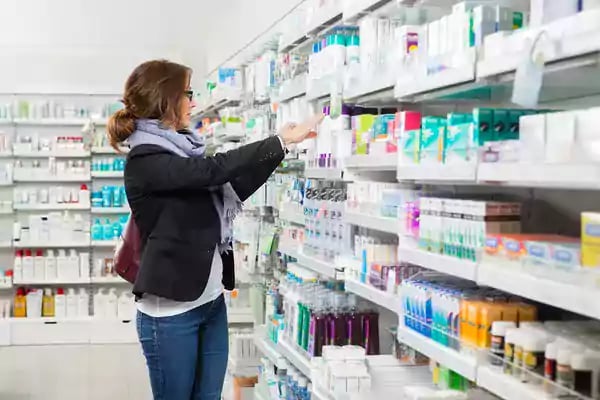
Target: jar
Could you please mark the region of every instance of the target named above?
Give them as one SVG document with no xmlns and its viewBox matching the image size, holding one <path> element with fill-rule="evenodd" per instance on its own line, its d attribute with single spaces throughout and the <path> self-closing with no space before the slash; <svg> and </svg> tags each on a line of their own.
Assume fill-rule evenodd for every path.
<svg viewBox="0 0 600 400">
<path fill-rule="evenodd" d="M 505 351 L 505 337 L 508 330 L 516 328 L 516 323 L 511 321 L 496 321 L 492 323 L 490 334 L 491 334 L 491 344 L 490 351 L 492 354 L 491 364 L 499 366 L 503 364 L 504 355 Z"/>
</svg>

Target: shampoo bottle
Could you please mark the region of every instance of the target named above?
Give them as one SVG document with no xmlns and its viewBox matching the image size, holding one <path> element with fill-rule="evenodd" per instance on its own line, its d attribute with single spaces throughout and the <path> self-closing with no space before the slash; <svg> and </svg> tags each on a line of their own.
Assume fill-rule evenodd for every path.
<svg viewBox="0 0 600 400">
<path fill-rule="evenodd" d="M 131 295 L 124 291 L 120 295 L 118 299 L 118 306 L 117 315 L 119 320 L 124 321 L 129 321 L 134 317 L 133 306 L 134 301 Z"/>
<path fill-rule="evenodd" d="M 68 264 L 69 276 L 72 279 L 76 279 L 74 280 L 81 278 L 80 275 L 80 259 L 77 253 L 74 249 L 69 250 Z"/>
<path fill-rule="evenodd" d="M 15 255 L 13 267 L 13 280 L 16 282 L 20 282 L 23 278 L 23 270 L 22 272 L 23 260 L 22 261 L 23 251 L 19 250 L 15 252 Z"/>
<path fill-rule="evenodd" d="M 55 316 L 55 312 L 54 297 L 50 288 L 46 288 L 45 290 L 44 288 L 44 293 L 42 303 L 42 316 L 45 317 L 53 317 Z"/>
<path fill-rule="evenodd" d="M 64 289 L 59 287 L 56 291 L 55 298 L 54 297 L 55 303 L 55 317 L 58 318 L 63 318 L 63 320 L 66 316 L 66 297 L 64 293 Z"/>
<path fill-rule="evenodd" d="M 83 252 L 79 254 L 79 275 L 82 279 L 85 278 L 89 278 L 90 276 L 90 253 L 85 253 Z"/>
<path fill-rule="evenodd" d="M 68 279 L 69 275 L 69 270 L 68 261 L 66 253 L 64 249 L 60 249 L 56 258 L 57 272 L 57 276 L 59 280 L 63 280 Z"/>
<path fill-rule="evenodd" d="M 89 315 L 89 296 L 85 288 L 80 288 L 78 296 L 78 316 L 81 317 L 88 317 Z"/>
<path fill-rule="evenodd" d="M 105 221 L 105 222 L 102 227 L 103 229 L 103 240 L 112 240 L 113 238 L 113 233 L 112 224 L 111 224 L 109 219 L 107 218 Z"/>
<path fill-rule="evenodd" d="M 78 308 L 78 297 L 76 293 L 74 288 L 69 288 L 67 292 L 66 299 L 66 314 L 68 318 L 77 318 L 79 313 Z"/>
<path fill-rule="evenodd" d="M 104 294 L 104 290 L 100 288 L 96 294 L 94 294 L 93 304 L 94 314 L 95 319 L 96 318 L 105 318 L 106 316 L 106 297 Z"/>
<path fill-rule="evenodd" d="M 45 280 L 48 281 L 53 281 L 57 280 L 57 269 L 56 258 L 53 250 L 48 250 L 45 259 Z"/>
<path fill-rule="evenodd" d="M 27 282 L 33 280 L 34 278 L 34 264 L 31 250 L 26 250 L 23 259 L 23 270 L 22 272 L 23 276 L 23 280 Z"/>
<path fill-rule="evenodd" d="M 22 318 L 26 317 L 26 304 L 25 289 L 21 287 L 17 289 L 14 300 L 13 307 L 13 317 L 18 318 Z"/>
<path fill-rule="evenodd" d="M 95 219 L 95 220 L 91 228 L 91 232 L 92 240 L 96 241 L 103 240 L 103 229 L 99 219 Z"/>
<path fill-rule="evenodd" d="M 43 281 L 45 278 L 45 259 L 43 255 L 43 251 L 41 250 L 37 250 L 36 253 L 34 260 L 34 279 L 37 281 Z"/>
<path fill-rule="evenodd" d="M 118 298 L 116 294 L 116 289 L 112 287 L 109 291 L 108 295 L 106 297 L 106 317 L 109 318 L 117 318 L 118 312 Z"/>
</svg>

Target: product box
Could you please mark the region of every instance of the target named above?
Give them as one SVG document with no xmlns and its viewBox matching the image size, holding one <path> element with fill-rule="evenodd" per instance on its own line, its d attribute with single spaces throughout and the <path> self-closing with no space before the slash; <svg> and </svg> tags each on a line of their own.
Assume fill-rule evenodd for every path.
<svg viewBox="0 0 600 400">
<path fill-rule="evenodd" d="M 536 164 L 543 163 L 545 157 L 546 137 L 546 114 L 536 114 L 534 115 L 524 115 L 519 118 L 520 161 Z"/>
<path fill-rule="evenodd" d="M 422 118 L 421 127 L 422 125 L 420 140 L 420 162 L 429 164 L 442 162 L 444 132 L 446 127 L 446 119 L 438 117 L 428 116 Z"/>
<path fill-rule="evenodd" d="M 533 28 L 538 28 L 555 20 L 570 16 L 576 14 L 579 10 L 579 0 L 563 0 L 559 1 L 553 0 L 531 0 L 530 15 L 530 26 Z"/>
<path fill-rule="evenodd" d="M 473 136 L 479 146 L 483 146 L 485 143 L 489 142 L 494 141 L 493 120 L 493 110 L 489 108 L 475 108 L 473 111 L 474 132 Z"/>
<path fill-rule="evenodd" d="M 581 249 L 582 267 L 600 267 L 600 213 L 590 212 L 583 212 L 581 215 Z"/>
<path fill-rule="evenodd" d="M 494 109 L 492 118 L 493 124 L 493 137 L 492 141 L 505 140 L 507 133 L 509 129 L 509 114 L 508 110 L 502 109 Z"/>
<path fill-rule="evenodd" d="M 514 18 L 513 11 L 510 7 L 504 7 L 500 5 L 493 5 L 495 16 L 495 32 L 502 31 L 513 31 Z"/>
<path fill-rule="evenodd" d="M 571 271 L 575 270 L 581 266 L 581 243 L 571 243 L 567 244 L 553 244 L 552 255 L 552 262 L 554 266 L 563 269 Z"/>
<path fill-rule="evenodd" d="M 572 161 L 582 162 L 582 160 L 574 158 L 575 146 L 575 136 L 576 116 L 575 112 L 566 111 L 546 114 L 546 135 L 545 158 L 545 163 L 568 163 Z"/>
<path fill-rule="evenodd" d="M 358 115 L 353 117 L 354 123 L 356 147 L 355 154 L 359 155 L 361 154 L 363 155 L 368 154 L 369 132 L 372 128 L 375 121 L 376 116 L 368 114 L 364 114 L 362 115 Z"/>
<path fill-rule="evenodd" d="M 496 31 L 496 13 L 494 7 L 486 5 L 481 5 L 476 7 L 472 11 L 472 19 L 473 21 L 471 37 L 473 37 L 472 46 L 479 47 L 483 45 L 485 36 L 492 34 Z"/>
<path fill-rule="evenodd" d="M 576 119 L 575 128 L 576 126 L 572 159 L 582 164 L 591 163 L 596 163 L 600 162 L 600 134 L 597 129 L 600 125 L 600 107 L 598 107 L 575 112 Z"/>
<path fill-rule="evenodd" d="M 417 164 L 420 162 L 420 144 L 421 130 L 407 130 L 409 131 L 404 131 L 404 133 L 400 139 L 400 149 L 399 153 L 400 159 L 400 165 L 404 165 Z"/>
</svg>

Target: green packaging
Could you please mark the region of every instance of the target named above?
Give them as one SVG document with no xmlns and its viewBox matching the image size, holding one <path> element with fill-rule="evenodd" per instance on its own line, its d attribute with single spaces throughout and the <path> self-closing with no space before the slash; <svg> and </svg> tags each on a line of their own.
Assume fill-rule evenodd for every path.
<svg viewBox="0 0 600 400">
<path fill-rule="evenodd" d="M 518 140 L 520 135 L 519 128 L 519 121 L 521 116 L 526 114 L 521 110 L 509 110 L 508 115 L 508 130 L 505 139 L 508 140 Z"/>
<path fill-rule="evenodd" d="M 475 108 L 473 111 L 474 133 L 473 134 L 475 139 L 478 146 L 482 146 L 484 143 L 489 142 L 494 140 L 493 129 L 493 113 L 492 109 L 488 108 Z"/>
<path fill-rule="evenodd" d="M 410 131 L 405 131 L 403 136 L 401 139 L 401 150 L 403 157 L 403 163 L 407 164 L 418 163 L 420 162 L 420 142 L 421 130 L 408 130 Z"/>
<path fill-rule="evenodd" d="M 513 11 L 513 30 L 515 30 L 519 29 L 523 27 L 524 17 L 523 13 L 515 11 L 514 13 Z"/>
<path fill-rule="evenodd" d="M 492 119 L 493 117 L 493 137 L 492 141 L 505 140 L 508 135 L 509 131 L 509 114 L 508 110 L 502 109 L 494 109 Z"/>
<path fill-rule="evenodd" d="M 423 118 L 422 117 L 420 144 L 420 159 L 421 163 L 442 162 L 443 156 L 443 143 L 446 127 L 446 119 L 438 117 L 428 116 Z"/>
<path fill-rule="evenodd" d="M 368 150 L 369 137 L 370 137 L 369 133 L 372 128 L 375 121 L 376 116 L 369 114 L 362 114 L 354 117 L 355 130 L 354 134 L 355 134 L 356 149 L 355 154 L 367 154 Z"/>
</svg>

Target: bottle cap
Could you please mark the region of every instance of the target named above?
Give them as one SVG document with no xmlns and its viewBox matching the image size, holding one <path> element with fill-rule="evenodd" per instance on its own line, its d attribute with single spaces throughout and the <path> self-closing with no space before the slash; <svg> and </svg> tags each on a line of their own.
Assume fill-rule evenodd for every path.
<svg viewBox="0 0 600 400">
<path fill-rule="evenodd" d="M 88 188 L 86 184 L 83 184 L 80 186 L 80 190 L 88 190 Z"/>
<path fill-rule="evenodd" d="M 43 251 L 38 249 L 37 251 L 36 249 L 36 257 L 43 257 Z"/>
<path fill-rule="evenodd" d="M 56 293 L 56 295 L 64 295 L 64 289 L 62 288 L 57 288 Z"/>
<path fill-rule="evenodd" d="M 510 329 L 512 329 L 516 328 L 516 323 L 512 321 L 494 321 L 492 324 L 491 331 L 491 335 L 496 336 L 505 336 L 507 331 Z"/>
<path fill-rule="evenodd" d="M 27 257 L 31 257 L 32 255 L 32 251 L 30 250 L 26 250 L 25 252 L 25 256 Z"/>
</svg>

